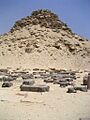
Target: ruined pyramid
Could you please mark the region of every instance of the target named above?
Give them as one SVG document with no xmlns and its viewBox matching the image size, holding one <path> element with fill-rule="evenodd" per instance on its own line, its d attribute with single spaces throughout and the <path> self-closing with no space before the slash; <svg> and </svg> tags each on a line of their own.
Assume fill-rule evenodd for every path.
<svg viewBox="0 0 90 120">
<path fill-rule="evenodd" d="M 62 69 L 66 69 L 79 70 L 81 69 L 86 70 L 90 70 L 90 41 L 72 32 L 72 30 L 65 23 L 60 20 L 59 19 L 57 15 L 48 10 L 44 10 L 40 9 L 42 10 L 33 11 L 31 15 L 21 19 L 21 20 L 16 21 L 16 22 L 9 32 L 4 34 L 0 36 L 0 68 L 20 69 L 27 69 L 40 68 L 47 69 L 51 68 Z"/>
</svg>

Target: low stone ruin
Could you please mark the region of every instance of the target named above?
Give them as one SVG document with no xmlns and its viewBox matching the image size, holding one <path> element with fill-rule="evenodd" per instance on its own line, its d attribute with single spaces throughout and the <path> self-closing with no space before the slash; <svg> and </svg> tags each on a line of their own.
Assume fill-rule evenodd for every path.
<svg viewBox="0 0 90 120">
<path fill-rule="evenodd" d="M 65 70 L 58 70 L 54 69 L 48 70 L 38 70 L 40 69 L 36 70 L 36 68 L 32 73 L 20 71 L 18 72 L 9 72 L 8 70 L 7 74 L 5 69 L 5 71 L 1 71 L 0 74 L 0 81 L 3 81 L 2 87 L 11 87 L 12 85 L 11 81 L 15 80 L 20 77 L 23 81 L 20 87 L 20 90 L 23 91 L 41 92 L 49 91 L 50 87 L 46 84 L 45 85 L 41 84 L 37 85 L 36 83 L 35 85 L 35 80 L 41 79 L 42 80 L 46 83 L 59 84 L 61 88 L 62 87 L 66 87 L 69 86 L 67 92 L 68 93 L 76 93 L 78 91 L 87 92 L 90 87 L 90 72 L 86 77 L 86 74 L 83 78 L 83 84 L 80 85 L 82 86 L 76 86 L 75 87 L 74 82 L 77 78 L 76 73 L 78 73 L 77 71 Z"/>
</svg>

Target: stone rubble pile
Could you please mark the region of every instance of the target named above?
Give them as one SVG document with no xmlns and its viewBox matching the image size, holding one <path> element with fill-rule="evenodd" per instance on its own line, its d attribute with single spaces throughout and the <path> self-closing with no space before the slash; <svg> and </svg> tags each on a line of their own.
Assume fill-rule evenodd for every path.
<svg viewBox="0 0 90 120">
<path fill-rule="evenodd" d="M 10 87 L 14 84 L 11 83 L 18 78 L 22 77 L 22 84 L 20 86 L 20 90 L 23 91 L 40 92 L 48 92 L 50 88 L 49 84 L 38 84 L 38 85 L 34 82 L 38 80 L 38 79 L 43 80 L 44 83 L 48 83 L 59 84 L 61 88 L 62 87 L 66 87 L 69 86 L 68 89 L 67 93 L 77 93 L 75 92 L 80 91 L 87 92 L 89 88 L 90 90 L 90 73 L 88 73 L 87 77 L 86 74 L 83 78 L 83 82 L 80 86 L 76 86 L 74 83 L 77 79 L 76 73 L 80 73 L 78 71 L 64 70 L 58 70 L 54 69 L 50 70 L 33 70 L 32 74 L 31 72 L 25 72 L 21 71 L 17 72 L 11 72 L 7 71 L 7 72 L 3 70 L 3 72 L 1 69 L 0 74 L 0 81 L 3 82 L 2 87 Z"/>
<path fill-rule="evenodd" d="M 30 26 L 28 28 L 33 25 L 38 25 L 38 24 L 42 27 L 44 27 L 52 29 L 56 32 L 58 32 L 59 29 L 62 29 L 66 31 L 71 33 L 72 32 L 70 28 L 68 28 L 68 26 L 60 20 L 59 19 L 57 15 L 46 9 L 46 10 L 39 9 L 41 10 L 33 11 L 31 15 L 32 16 L 27 16 L 26 18 L 22 18 L 22 19 L 17 21 L 14 25 L 11 30 L 11 32 L 13 32 L 17 30 L 21 30 L 20 29 L 26 26 Z"/>
</svg>

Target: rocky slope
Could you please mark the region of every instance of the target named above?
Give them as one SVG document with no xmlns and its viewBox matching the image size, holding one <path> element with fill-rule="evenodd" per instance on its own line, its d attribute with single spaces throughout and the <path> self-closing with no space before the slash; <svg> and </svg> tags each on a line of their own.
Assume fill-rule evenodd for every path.
<svg viewBox="0 0 90 120">
<path fill-rule="evenodd" d="M 64 23 L 60 20 L 59 19 L 57 15 L 48 10 L 40 10 L 32 12 L 31 16 L 27 16 L 26 18 L 22 18 L 21 20 L 17 21 L 11 29 L 10 32 L 6 33 L 5 34 L 0 36 L 0 68 L 21 69 L 28 69 L 39 68 L 43 68 L 47 69 L 48 68 L 67 69 L 79 69 L 90 70 L 90 41 L 84 38 L 79 36 L 71 31 L 71 29 Z"/>
</svg>

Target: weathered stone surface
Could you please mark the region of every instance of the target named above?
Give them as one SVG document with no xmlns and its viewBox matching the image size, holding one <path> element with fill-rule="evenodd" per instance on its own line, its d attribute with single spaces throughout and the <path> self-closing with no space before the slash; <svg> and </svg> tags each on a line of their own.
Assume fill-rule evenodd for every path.
<svg viewBox="0 0 90 120">
<path fill-rule="evenodd" d="M 15 78 L 10 76 L 1 76 L 0 79 L 0 81 L 11 81 L 15 80 Z"/>
<path fill-rule="evenodd" d="M 88 75 L 87 86 L 87 88 L 90 89 L 90 72 Z"/>
<path fill-rule="evenodd" d="M 83 78 L 83 85 L 87 85 L 88 75 L 85 75 Z"/>
<path fill-rule="evenodd" d="M 8 69 L 0 69 L 0 72 L 7 73 L 8 73 Z"/>
<path fill-rule="evenodd" d="M 11 87 L 13 84 L 11 82 L 7 81 L 5 81 L 4 83 L 3 81 L 2 87 Z"/>
<path fill-rule="evenodd" d="M 72 32 L 70 28 L 68 28 L 68 26 L 66 24 L 59 20 L 58 16 L 50 11 L 46 9 L 47 10 L 41 10 L 43 9 L 35 11 L 32 12 L 31 16 L 27 16 L 26 18 L 22 18 L 22 19 L 17 21 L 12 28 L 11 31 L 12 32 L 16 30 L 18 30 L 26 26 L 34 25 L 38 25 L 38 24 L 42 27 L 51 28 L 53 31 L 58 33 L 60 28 L 61 29 L 62 29 L 69 32 Z"/>
<path fill-rule="evenodd" d="M 69 82 L 65 81 L 67 82 L 60 82 L 60 87 L 65 87 L 69 85 Z"/>
<path fill-rule="evenodd" d="M 80 86 L 78 87 L 78 86 L 73 88 L 76 90 L 83 91 L 83 92 L 87 92 L 88 91 L 86 86 Z"/>
<path fill-rule="evenodd" d="M 33 77 L 33 75 L 31 74 L 25 74 L 21 76 L 23 79 L 32 79 Z"/>
<path fill-rule="evenodd" d="M 32 85 L 36 82 L 34 80 L 30 79 L 25 79 L 22 84 L 25 85 Z"/>
<path fill-rule="evenodd" d="M 33 86 L 27 85 L 21 85 L 20 87 L 21 91 L 25 91 L 38 92 L 48 92 L 50 87 L 46 85 L 31 85 Z"/>
<path fill-rule="evenodd" d="M 55 80 L 54 79 L 53 84 L 60 84 L 60 80 Z"/>
<path fill-rule="evenodd" d="M 53 83 L 53 79 L 45 79 L 44 82 L 49 83 Z"/>
<path fill-rule="evenodd" d="M 68 88 L 67 94 L 68 93 L 76 93 L 77 91 L 72 87 Z"/>
</svg>

